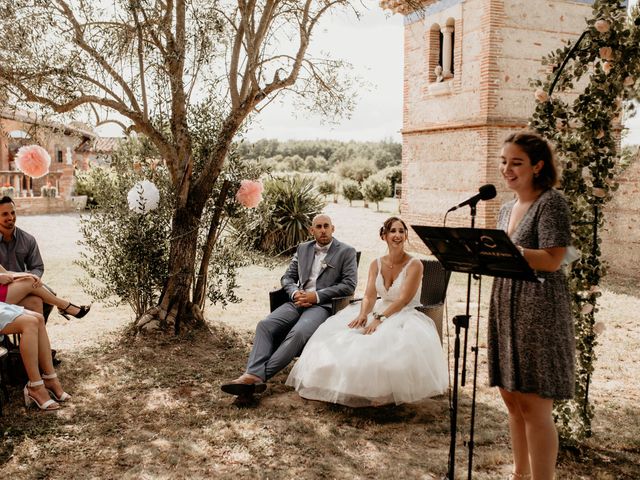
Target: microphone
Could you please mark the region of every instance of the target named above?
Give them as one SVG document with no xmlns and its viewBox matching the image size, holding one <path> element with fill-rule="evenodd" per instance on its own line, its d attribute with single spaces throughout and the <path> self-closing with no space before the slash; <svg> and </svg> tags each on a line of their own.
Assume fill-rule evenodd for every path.
<svg viewBox="0 0 640 480">
<path fill-rule="evenodd" d="M 447 212 L 448 213 L 464 206 L 474 206 L 481 200 L 486 201 L 495 198 L 497 194 L 494 184 L 487 184 L 479 187 L 479 193 L 469 198 L 463 202 L 449 209 Z"/>
</svg>

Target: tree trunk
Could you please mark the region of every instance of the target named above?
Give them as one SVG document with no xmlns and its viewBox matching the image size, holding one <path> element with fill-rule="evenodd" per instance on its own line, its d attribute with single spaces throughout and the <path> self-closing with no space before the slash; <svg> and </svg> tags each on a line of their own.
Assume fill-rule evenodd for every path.
<svg viewBox="0 0 640 480">
<path fill-rule="evenodd" d="M 193 304 L 190 297 L 191 289 L 195 274 L 195 263 L 199 223 L 202 212 L 202 207 L 198 208 L 188 201 L 186 206 L 178 206 L 175 211 L 172 223 L 172 235 L 168 268 L 169 276 L 166 282 L 157 307 L 151 309 L 139 318 L 136 325 L 138 331 L 163 330 L 179 333 L 181 328 L 197 328 L 203 325 L 204 318 L 199 307 Z"/>
</svg>

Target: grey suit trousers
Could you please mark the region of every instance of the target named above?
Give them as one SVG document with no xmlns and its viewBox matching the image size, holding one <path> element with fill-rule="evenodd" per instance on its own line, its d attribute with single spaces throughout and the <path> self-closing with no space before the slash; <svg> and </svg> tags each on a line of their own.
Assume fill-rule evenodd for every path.
<svg viewBox="0 0 640 480">
<path fill-rule="evenodd" d="M 327 308 L 316 305 L 306 308 L 298 308 L 291 302 L 287 302 L 279 307 L 258 323 L 253 346 L 247 365 L 247 373 L 255 375 L 266 381 L 288 365 L 293 359 L 301 353 L 306 343 L 316 330 L 329 316 L 330 312 Z"/>
</svg>

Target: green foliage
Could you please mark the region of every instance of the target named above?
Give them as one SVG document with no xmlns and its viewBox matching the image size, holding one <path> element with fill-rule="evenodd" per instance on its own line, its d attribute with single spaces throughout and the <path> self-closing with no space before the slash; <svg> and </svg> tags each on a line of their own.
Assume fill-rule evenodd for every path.
<svg viewBox="0 0 640 480">
<path fill-rule="evenodd" d="M 339 163 L 348 163 L 358 158 L 363 158 L 371 160 L 377 170 L 401 164 L 401 144 L 390 140 L 379 142 L 343 142 L 332 140 L 292 140 L 284 142 L 272 139 L 263 139 L 255 142 L 244 142 L 239 145 L 238 150 L 240 157 L 246 160 L 259 160 L 273 166 L 275 170 L 287 171 L 289 163 L 289 157 L 298 156 L 304 159 L 304 163 L 298 171 L 315 172 L 313 171 L 327 172 L 336 168 Z"/>
<path fill-rule="evenodd" d="M 617 186 L 616 178 L 626 163 L 620 160 L 616 127 L 624 100 L 635 99 L 638 95 L 636 84 L 640 74 L 640 30 L 634 21 L 638 18 L 637 9 L 629 19 L 625 7 L 613 0 L 596 0 L 593 5 L 593 17 L 587 21 L 588 27 L 578 48 L 573 51 L 573 56 L 559 76 L 555 92 L 547 96 L 556 73 L 551 73 L 546 79 L 533 82 L 538 105 L 529 125 L 554 142 L 563 167 L 562 188 L 569 202 L 572 216 L 573 245 L 582 252 L 582 257 L 572 265 L 569 278 L 575 322 L 577 354 L 576 377 L 576 394 L 573 401 L 558 403 L 554 413 L 563 443 L 574 444 L 592 435 L 591 424 L 593 408 L 588 401 L 588 389 L 596 358 L 595 350 L 597 339 L 594 328 L 600 282 L 606 271 L 602 262 L 598 232 L 603 226 L 603 208 Z M 558 49 L 543 60 L 544 64 L 559 67 L 569 55 L 573 45 L 569 42 L 564 48 Z M 587 85 L 577 97 L 563 95 L 579 83 Z"/>
<path fill-rule="evenodd" d="M 83 185 L 90 185 L 92 194 L 98 207 L 94 207 L 89 215 L 82 217 L 79 227 L 84 239 L 79 243 L 85 247 L 81 252 L 81 259 L 77 263 L 86 270 L 88 278 L 81 281 L 85 291 L 98 301 L 111 300 L 111 304 L 128 303 L 138 316 L 155 304 L 167 274 L 167 259 L 169 244 L 172 209 L 172 192 L 165 167 L 152 160 L 156 155 L 147 143 L 135 140 L 124 143 L 113 156 L 112 168 L 96 168 L 82 175 Z M 160 203 L 157 209 L 145 214 L 137 214 L 130 210 L 127 201 L 127 193 L 138 180 L 147 179 L 155 184 L 160 191 Z M 139 171 L 134 170 L 134 163 Z"/>
<path fill-rule="evenodd" d="M 351 180 L 347 180 L 342 183 L 342 193 L 345 198 L 349 201 L 350 207 L 353 200 L 360 200 L 364 198 L 361 189 L 360 185 L 355 181 Z"/>
<path fill-rule="evenodd" d="M 75 172 L 75 195 L 87 195 L 87 207 L 91 208 L 97 206 L 97 202 L 95 198 L 96 194 L 96 188 L 95 181 L 91 172 L 90 171 L 86 172 Z"/>
<path fill-rule="evenodd" d="M 372 161 L 364 158 L 356 158 L 350 162 L 341 164 L 338 168 L 338 172 L 342 177 L 353 180 L 359 183 L 361 183 L 376 172 L 376 168 Z"/>
<path fill-rule="evenodd" d="M 337 179 L 330 177 L 323 176 L 317 183 L 317 188 L 320 194 L 325 196 L 336 193 L 338 185 Z"/>
<path fill-rule="evenodd" d="M 372 176 L 365 181 L 362 185 L 362 192 L 365 200 L 376 203 L 377 210 L 379 211 L 379 202 L 390 196 L 391 192 L 390 186 L 386 179 L 375 176 Z"/>
<path fill-rule="evenodd" d="M 299 243 L 309 239 L 309 227 L 314 216 L 322 212 L 326 204 L 316 189 L 312 180 L 298 175 L 292 176 L 275 176 L 264 181 L 263 202 L 242 221 L 233 223 L 237 229 L 246 233 L 252 247 L 262 252 L 272 255 L 278 255 L 290 253 Z"/>
<path fill-rule="evenodd" d="M 381 177 L 386 179 L 389 184 L 390 188 L 391 195 L 394 196 L 395 194 L 395 189 L 396 185 L 402 183 L 402 168 L 399 166 L 392 166 L 384 169 L 380 171 L 376 174 L 376 177 Z"/>
<path fill-rule="evenodd" d="M 83 238 L 80 265 L 84 268 L 88 278 L 81 280 L 82 287 L 95 299 L 112 305 L 129 304 L 137 318 L 156 304 L 167 277 L 172 215 L 175 201 L 168 171 L 148 141 L 140 136 L 140 140 L 132 138 L 122 144 L 113 156 L 110 168 L 96 168 L 82 175 L 83 182 L 91 187 L 96 203 L 88 215 L 81 217 L 80 228 Z M 237 268 L 257 260 L 247 251 L 246 236 L 232 234 L 228 227 L 229 216 L 240 220 L 251 213 L 237 203 L 233 194 L 238 190 L 240 178 L 254 178 L 260 171 L 253 165 L 241 163 L 232 153 L 219 181 L 213 189 L 202 217 L 198 241 L 198 252 L 202 251 L 215 210 L 213 201 L 220 196 L 223 180 L 230 182 L 229 194 L 225 201 L 223 218 L 208 267 L 207 297 L 214 303 L 238 302 L 236 275 Z M 140 214 L 130 210 L 126 195 L 136 182 L 149 179 L 160 191 L 160 203 L 157 209 Z M 206 146 L 197 143 L 193 147 L 197 153 Z M 194 125 L 204 137 L 204 125 Z M 196 264 L 202 259 L 199 254 Z"/>
</svg>

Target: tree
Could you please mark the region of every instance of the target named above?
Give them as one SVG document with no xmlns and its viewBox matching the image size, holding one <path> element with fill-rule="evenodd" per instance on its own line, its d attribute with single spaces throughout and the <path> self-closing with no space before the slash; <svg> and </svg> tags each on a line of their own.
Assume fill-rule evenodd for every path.
<svg viewBox="0 0 640 480">
<path fill-rule="evenodd" d="M 375 176 L 370 176 L 362 185 L 362 192 L 365 200 L 376 203 L 377 212 L 379 210 L 379 202 L 383 200 L 391 194 L 390 186 L 386 178 Z"/>
<path fill-rule="evenodd" d="M 338 169 L 338 171 L 341 176 L 355 181 L 361 183 L 367 178 L 376 172 L 376 167 L 371 161 L 361 157 L 345 163 L 342 163 Z"/>
<path fill-rule="evenodd" d="M 219 175 L 231 144 L 249 116 L 267 105 L 279 92 L 290 91 L 309 101 L 311 107 L 326 115 L 340 114 L 351 108 L 348 81 L 340 76 L 341 61 L 311 57 L 309 50 L 312 35 L 322 17 L 338 9 L 355 10 L 350 0 L 250 0 L 188 1 L 116 0 L 109 2 L 73 2 L 66 0 L 0 0 L 0 96 L 5 103 L 31 110 L 38 106 L 46 113 L 74 115 L 92 111 L 98 124 L 116 121 L 128 131 L 148 137 L 167 164 L 174 194 L 168 274 L 157 310 L 160 326 L 179 330 L 181 324 L 198 324 L 204 319 L 193 306 L 201 303 L 206 291 L 206 272 L 218 231 L 215 215 L 210 225 L 201 224 L 203 210 L 213 188 L 219 183 L 221 195 L 231 195 Z M 197 145 L 191 126 L 199 120 L 188 106 L 200 106 L 198 113 L 210 117 L 212 142 Z M 207 238 L 197 266 L 197 240 L 202 231 Z"/>
<path fill-rule="evenodd" d="M 347 180 L 342 183 L 342 193 L 345 198 L 349 201 L 349 205 L 352 206 L 352 200 L 359 200 L 363 199 L 363 195 L 359 184 L 352 180 Z"/>
</svg>

